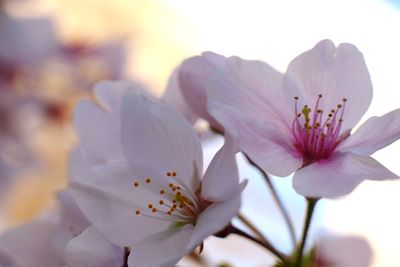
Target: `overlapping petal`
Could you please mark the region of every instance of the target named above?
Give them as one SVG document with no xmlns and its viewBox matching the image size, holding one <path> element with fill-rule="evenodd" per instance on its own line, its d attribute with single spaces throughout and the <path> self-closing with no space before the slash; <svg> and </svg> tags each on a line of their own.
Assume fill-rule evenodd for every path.
<svg viewBox="0 0 400 267">
<path fill-rule="evenodd" d="M 86 101 L 81 101 L 75 109 L 74 120 L 74 126 L 80 139 L 82 147 L 86 150 L 86 153 L 91 154 L 99 163 L 114 159 L 123 159 L 123 155 L 119 136 L 120 134 L 120 122 L 113 113 L 111 113 L 102 109 L 93 103 Z"/>
<path fill-rule="evenodd" d="M 222 132 L 223 130 L 222 126 L 210 115 L 207 109 L 206 82 L 212 73 L 216 66 L 222 66 L 225 62 L 225 57 L 211 52 L 206 52 L 199 56 L 190 58 L 184 61 L 179 68 L 179 88 L 185 100 L 192 110 L 200 117 L 209 122 L 212 127 Z"/>
<path fill-rule="evenodd" d="M 86 267 L 98 267 L 123 266 L 124 262 L 124 258 L 123 251 L 106 240 L 100 232 L 93 226 L 87 229 L 81 234 L 68 243 L 65 254 L 65 260 L 66 266 L 71 267 L 85 266 Z"/>
<path fill-rule="evenodd" d="M 198 116 L 193 109 L 193 105 L 191 105 L 187 102 L 182 94 L 179 84 L 178 79 L 179 67 L 173 71 L 170 77 L 166 88 L 162 97 L 162 101 L 164 102 L 174 109 L 179 112 L 192 124 L 196 123 Z"/>
<path fill-rule="evenodd" d="M 128 246 L 148 235 L 153 234 L 168 226 L 168 222 L 161 220 L 155 220 L 148 217 L 135 215 L 136 208 L 141 208 L 147 205 L 146 201 L 158 201 L 157 196 L 146 190 L 134 190 L 133 184 L 135 177 L 127 163 L 122 161 L 118 161 L 95 167 L 82 174 L 81 178 L 73 181 L 69 185 L 72 195 L 77 202 L 79 206 L 91 222 L 95 223 L 98 229 L 111 241 L 122 246 Z M 127 235 L 126 232 L 135 233 L 134 235 Z"/>
<path fill-rule="evenodd" d="M 184 256 L 191 251 L 187 251 L 187 246 L 192 235 L 193 229 L 193 225 L 186 225 L 180 228 L 172 226 L 169 230 L 149 236 L 143 241 L 138 243 L 134 246 L 132 248 L 128 261 L 129 266 L 154 267 L 152 266 L 168 267 L 173 266 Z"/>
<path fill-rule="evenodd" d="M 214 110 L 214 103 L 210 103 L 210 108 L 213 116 L 224 124 L 224 128 L 232 134 L 241 150 L 247 155 L 259 166 L 265 171 L 278 176 L 287 176 L 302 166 L 303 159 L 294 147 L 291 140 L 285 135 L 278 131 L 273 125 L 263 122 L 261 119 L 257 120 L 250 118 L 245 114 L 233 109 L 229 106 L 222 105 L 215 103 L 216 108 Z"/>
<path fill-rule="evenodd" d="M 189 244 L 188 247 L 194 248 L 198 244 L 207 237 L 220 231 L 225 227 L 228 226 L 232 218 L 237 215 L 241 202 L 241 194 L 248 182 L 246 181 L 240 184 L 237 189 L 238 189 L 234 195 L 232 195 L 229 201 L 221 202 L 217 202 L 213 204 L 204 211 L 199 217 Z"/>
<path fill-rule="evenodd" d="M 284 78 L 283 88 L 287 97 L 287 105 L 293 106 L 293 97 L 299 97 L 300 106 L 306 105 L 313 107 L 320 93 L 323 97 L 319 107 L 327 113 L 332 109 L 336 108 L 337 104 L 341 104 L 343 97 L 347 99 L 346 109 L 342 129 L 350 129 L 359 121 L 370 105 L 372 98 L 372 85 L 369 74 L 363 56 L 356 47 L 350 44 L 342 43 L 337 47 L 329 40 L 323 40 L 312 49 L 303 53 L 294 59 L 289 65 Z"/>
<path fill-rule="evenodd" d="M 211 202 L 218 202 L 232 199 L 232 196 L 238 192 L 239 183 L 239 179 L 237 166 L 235 156 L 237 152 L 237 148 L 229 134 L 225 134 L 225 144 L 216 154 L 208 167 L 202 181 L 202 191 L 201 193 L 202 197 Z"/>
<path fill-rule="evenodd" d="M 243 60 L 237 57 L 230 57 L 225 62 L 225 64 L 214 70 L 213 74 L 206 83 L 209 111 L 214 117 L 214 109 L 228 107 L 227 116 L 234 117 L 230 113 L 231 110 L 241 114 L 246 114 L 246 120 L 262 121 L 266 123 L 272 123 L 274 127 L 285 135 L 290 136 L 290 126 L 293 119 L 293 113 L 285 101 L 282 89 L 282 74 L 263 62 L 252 60 Z M 218 120 L 226 129 L 225 121 Z M 234 129 L 238 131 L 241 129 Z"/>
<path fill-rule="evenodd" d="M 203 160 L 202 155 L 202 151 L 199 139 L 189 123 L 185 120 L 183 116 L 166 105 L 151 100 L 138 93 L 133 92 L 125 95 L 122 110 L 122 141 L 126 157 L 133 171 L 141 178 L 151 177 L 160 183 L 165 185 L 169 182 L 165 178 L 167 172 L 175 171 L 180 182 L 182 182 L 189 188 L 193 189 L 197 188 L 200 182 L 198 177 L 201 177 Z M 198 172 L 199 173 L 195 174 L 195 165 Z"/>
<path fill-rule="evenodd" d="M 366 179 L 376 180 L 395 179 L 399 177 L 391 172 L 378 162 L 369 156 L 363 156 L 351 153 L 347 153 L 341 154 L 339 153 L 326 160 L 321 160 L 302 168 L 295 173 L 293 179 L 293 186 L 297 193 L 308 197 L 317 198 L 325 197 L 330 198 L 336 197 L 350 193 L 359 183 Z"/>
</svg>

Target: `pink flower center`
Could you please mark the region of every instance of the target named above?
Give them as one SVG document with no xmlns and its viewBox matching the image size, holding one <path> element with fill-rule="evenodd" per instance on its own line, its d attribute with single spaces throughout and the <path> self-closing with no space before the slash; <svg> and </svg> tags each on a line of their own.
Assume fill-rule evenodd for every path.
<svg viewBox="0 0 400 267">
<path fill-rule="evenodd" d="M 198 197 L 188 188 L 181 183 L 177 178 L 177 173 L 174 171 L 165 173 L 169 182 L 168 186 L 164 186 L 154 180 L 150 176 L 142 181 L 143 182 L 135 181 L 132 186 L 137 189 L 144 188 L 160 196 L 158 202 L 148 202 L 144 208 L 139 208 L 135 209 L 135 214 L 148 216 L 157 219 L 167 220 L 175 223 L 179 226 L 187 224 L 195 224 L 198 216 L 202 210 L 202 204 Z"/>
<path fill-rule="evenodd" d="M 298 104 L 299 97 L 295 97 L 295 118 L 292 125 L 292 132 L 295 139 L 295 146 L 299 152 L 303 155 L 304 165 L 305 166 L 316 160 L 327 158 L 330 156 L 342 139 L 340 135 L 341 126 L 343 122 L 343 118 L 347 99 L 343 97 L 341 105 L 340 103 L 325 116 L 324 110 L 319 107 L 322 95 L 318 95 L 314 109 L 311 109 L 308 105 L 304 105 L 299 113 Z"/>
</svg>

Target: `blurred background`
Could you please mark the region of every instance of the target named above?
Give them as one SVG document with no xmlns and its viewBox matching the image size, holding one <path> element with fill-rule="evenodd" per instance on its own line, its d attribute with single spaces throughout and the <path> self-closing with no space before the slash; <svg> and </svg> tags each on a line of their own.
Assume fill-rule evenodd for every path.
<svg viewBox="0 0 400 267">
<path fill-rule="evenodd" d="M 0 0 L 0 222 L 2 231 L 30 220 L 52 209 L 56 204 L 54 193 L 66 187 L 68 154 L 77 141 L 71 125 L 72 108 L 81 99 L 91 98 L 91 86 L 97 81 L 105 79 L 126 79 L 140 83 L 155 95 L 161 95 L 172 71 L 184 59 L 208 50 L 228 56 L 235 55 L 249 59 L 260 59 L 284 72 L 290 60 L 302 52 L 311 48 L 320 40 L 330 38 L 336 43 L 347 42 L 355 44 L 363 53 L 371 75 L 374 87 L 374 98 L 370 108 L 363 120 L 373 115 L 381 115 L 400 106 L 400 2 L 379 0 L 291 1 L 166 0 Z M 320 202 L 313 226 L 312 239 L 317 240 L 320 235 L 327 232 L 362 236 L 368 240 L 374 251 L 373 266 L 399 267 L 398 243 L 400 239 L 400 182 L 365 182 L 350 195 L 336 200 L 324 200 Z M 241 177 L 250 178 L 250 183 L 244 194 L 242 211 L 261 228 L 279 248 L 288 252 L 291 248 L 286 228 L 260 176 L 239 156 Z M 270 266 L 271 258 L 256 246 L 231 236 L 231 243 L 211 237 L 206 243 L 204 255 L 212 265 L 228 262 L 235 266 Z M 272 178 L 279 191 L 300 234 L 305 206 L 304 200 L 292 191 L 290 178 Z M 373 155 L 395 173 L 400 174 L 400 143 L 398 142 Z M 209 161 L 222 142 L 219 138 L 215 138 L 205 142 L 205 154 Z M 184 261 L 181 266 L 193 266 Z"/>
</svg>

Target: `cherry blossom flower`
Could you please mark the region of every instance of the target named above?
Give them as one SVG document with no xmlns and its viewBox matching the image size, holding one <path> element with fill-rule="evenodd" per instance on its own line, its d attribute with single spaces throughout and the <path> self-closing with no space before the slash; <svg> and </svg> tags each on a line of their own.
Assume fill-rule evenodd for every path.
<svg viewBox="0 0 400 267">
<path fill-rule="evenodd" d="M 291 62 L 285 74 L 280 73 L 261 61 L 243 60 L 237 57 L 229 58 L 207 78 L 208 111 L 221 125 L 235 137 L 241 150 L 266 171 L 278 176 L 286 176 L 294 172 L 293 186 L 296 191 L 304 196 L 316 198 L 323 197 L 336 197 L 349 193 L 364 179 L 380 180 L 399 178 L 369 155 L 397 140 L 400 136 L 400 110 L 395 110 L 383 116 L 370 118 L 352 135 L 351 130 L 361 118 L 368 108 L 372 99 L 372 83 L 362 55 L 352 44 L 340 44 L 337 48 L 330 40 L 323 40 L 312 49 L 300 55 Z"/>
<path fill-rule="evenodd" d="M 70 196 L 68 192 L 63 192 L 59 194 L 60 209 L 46 216 L 33 221 L 6 232 L 0 237 L 0 266 L 21 267 L 45 267 L 64 266 L 82 266 L 95 267 L 122 266 L 123 262 L 123 255 L 122 250 L 105 240 L 103 236 L 95 228 L 90 226 L 90 223 L 77 206 L 75 202 Z"/>
<path fill-rule="evenodd" d="M 201 144 L 199 139 L 189 123 L 178 113 L 166 105 L 150 99 L 132 89 L 124 95 L 122 105 L 112 101 L 115 97 L 110 94 L 114 91 L 110 88 L 108 96 L 96 94 L 101 98 L 100 104 L 114 102 L 113 108 L 121 109 L 121 113 L 111 109 L 99 107 L 90 102 L 83 102 L 78 105 L 75 115 L 75 127 L 81 140 L 78 157 L 90 149 L 92 155 L 105 155 L 104 145 L 96 148 L 95 142 L 88 146 L 86 137 L 92 134 L 92 140 L 111 142 L 122 148 L 123 158 L 119 152 L 107 155 L 105 164 L 86 164 L 87 170 L 81 167 L 69 172 L 77 176 L 70 179 L 70 186 L 73 196 L 90 221 L 113 243 L 132 248 L 128 261 L 130 266 L 171 266 L 201 243 L 207 237 L 223 229 L 237 213 L 240 203 L 240 194 L 245 184 L 239 184 L 235 159 L 236 147 L 228 136 L 225 144 L 214 158 L 201 180 L 203 163 Z M 104 126 L 111 125 L 111 118 L 116 119 L 116 129 L 120 134 L 111 134 L 117 140 L 108 140 L 110 129 Z M 87 124 L 90 118 L 96 118 L 97 124 Z M 118 114 L 121 118 L 115 118 L 113 114 Z M 77 162 L 72 155 L 71 160 Z"/>
</svg>

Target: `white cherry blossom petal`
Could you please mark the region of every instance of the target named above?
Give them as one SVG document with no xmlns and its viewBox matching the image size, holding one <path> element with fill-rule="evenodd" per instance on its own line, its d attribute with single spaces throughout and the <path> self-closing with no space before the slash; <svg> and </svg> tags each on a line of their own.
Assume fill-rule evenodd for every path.
<svg viewBox="0 0 400 267">
<path fill-rule="evenodd" d="M 188 253 L 187 248 L 188 243 L 192 235 L 193 229 L 193 225 L 186 225 L 182 227 L 177 227 L 171 226 L 171 228 L 163 232 L 155 234 L 146 238 L 146 239 L 132 247 L 130 255 L 128 259 L 128 266 L 152 267 L 156 266 L 165 267 L 173 266 L 184 256 Z"/>
<path fill-rule="evenodd" d="M 81 234 L 69 242 L 67 246 L 64 258 L 65 262 L 68 267 L 108 267 L 112 266 L 119 267 L 123 266 L 124 255 L 122 250 L 108 242 L 96 228 L 92 226 L 87 229 Z"/>
<path fill-rule="evenodd" d="M 104 162 L 115 159 L 123 159 L 123 155 L 119 136 L 120 132 L 120 120 L 118 120 L 115 114 L 106 111 L 91 102 L 86 101 L 82 101 L 77 106 L 75 110 L 73 123 L 81 142 L 81 144 L 85 150 L 96 158 L 96 160 Z"/>
<path fill-rule="evenodd" d="M 346 98 L 347 102 L 342 129 L 350 129 L 359 121 L 370 105 L 372 98 L 372 85 L 369 74 L 363 56 L 356 47 L 350 44 L 343 43 L 337 47 L 329 40 L 323 40 L 312 49 L 303 53 L 294 59 L 289 65 L 284 78 L 283 88 L 287 97 L 287 105 L 293 105 L 293 97 L 299 97 L 300 106 L 307 105 L 312 108 L 317 99 L 318 95 L 322 94 L 323 97 L 319 107 L 327 113 L 338 105 L 342 103 L 342 99 Z"/>
<path fill-rule="evenodd" d="M 186 101 L 182 94 L 178 81 L 178 77 L 179 67 L 173 71 L 173 72 L 168 82 L 167 86 L 163 95 L 161 99 L 164 102 L 174 109 L 179 112 L 192 124 L 196 122 L 199 116 L 193 111 L 193 106 Z"/>
<path fill-rule="evenodd" d="M 158 201 L 158 196 L 153 192 L 146 190 L 138 190 L 134 187 L 135 177 L 127 163 L 122 162 L 111 162 L 105 165 L 92 168 L 74 181 L 70 182 L 69 187 L 72 195 L 83 212 L 109 240 L 119 245 L 124 246 L 130 245 L 134 241 L 138 241 L 147 235 L 155 233 L 168 226 L 169 222 L 144 216 L 137 216 L 135 213 L 137 209 L 144 208 L 150 202 L 154 203 Z M 126 232 L 132 233 L 132 235 L 126 235 Z"/>
<path fill-rule="evenodd" d="M 397 109 L 386 114 L 380 117 L 372 117 L 367 120 L 355 133 L 343 141 L 337 148 L 339 151 L 356 153 L 362 155 L 368 155 L 372 154 L 378 150 L 396 141 L 400 138 L 400 109 Z"/>
<path fill-rule="evenodd" d="M 293 187 L 297 193 L 308 197 L 317 198 L 325 197 L 330 198 L 338 197 L 349 193 L 360 183 L 365 179 L 376 180 L 396 179 L 399 177 L 391 172 L 378 162 L 369 156 L 361 156 L 356 154 L 348 153 L 341 154 L 339 153 L 332 156 L 332 158 L 325 160 L 320 160 L 299 170 L 294 174 L 293 181 Z"/>
<path fill-rule="evenodd" d="M 199 56 L 193 57 L 185 60 L 179 68 L 179 87 L 182 94 L 187 103 L 196 114 L 210 123 L 213 128 L 223 131 L 222 126 L 208 113 L 207 106 L 206 81 L 211 76 L 214 69 L 218 66 L 223 66 L 226 57 L 210 52 L 206 52 Z"/>
<path fill-rule="evenodd" d="M 203 162 L 201 145 L 198 137 L 189 123 L 185 120 L 183 116 L 166 105 L 153 101 L 138 93 L 130 93 L 125 96 L 122 108 L 122 141 L 126 157 L 131 167 L 141 178 L 150 177 L 160 183 L 168 184 L 166 177 L 168 172 L 175 172 L 178 180 L 190 189 L 198 188 L 200 181 L 198 178 L 202 173 L 202 166 Z M 194 166 L 196 166 L 198 172 L 196 175 Z"/>
<path fill-rule="evenodd" d="M 226 111 L 227 115 L 233 117 L 230 111 L 247 115 L 246 117 L 258 121 L 262 121 L 266 123 L 271 123 L 280 131 L 286 135 L 290 135 L 290 126 L 293 119 L 292 116 L 291 107 L 287 106 L 282 89 L 282 79 L 283 75 L 265 63 L 253 60 L 246 60 L 236 57 L 231 57 L 226 60 L 226 63 L 213 71 L 213 75 L 207 80 L 207 95 L 209 103 L 218 102 L 221 109 L 226 106 L 230 109 Z M 218 121 L 223 127 L 228 128 L 225 121 Z M 209 111 L 213 117 L 215 115 L 209 104 Z"/>
<path fill-rule="evenodd" d="M 193 235 L 190 242 L 189 247 L 193 248 L 201 243 L 202 240 L 209 236 L 217 233 L 222 230 L 229 225 L 232 218 L 236 216 L 239 210 L 241 203 L 241 194 L 247 184 L 247 180 L 239 185 L 236 192 L 229 201 L 221 202 L 217 202 L 208 207 L 199 217 L 196 225 L 193 232 Z"/>
<path fill-rule="evenodd" d="M 234 137 L 240 149 L 246 154 L 259 166 L 267 172 L 279 176 L 287 176 L 302 166 L 302 158 L 293 145 L 292 140 L 277 130 L 274 126 L 259 120 L 256 120 L 236 111 L 229 111 L 230 107 L 222 105 L 218 103 L 210 103 L 210 108 L 211 112 L 219 121 L 224 122 L 224 127 L 229 130 L 230 134 Z"/>
<path fill-rule="evenodd" d="M 202 197 L 209 201 L 216 202 L 232 199 L 232 196 L 238 192 L 239 182 L 238 170 L 235 155 L 237 152 L 237 148 L 232 138 L 226 132 L 225 137 L 225 143 L 221 149 L 216 154 L 209 165 L 202 181 Z"/>
</svg>

